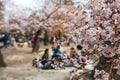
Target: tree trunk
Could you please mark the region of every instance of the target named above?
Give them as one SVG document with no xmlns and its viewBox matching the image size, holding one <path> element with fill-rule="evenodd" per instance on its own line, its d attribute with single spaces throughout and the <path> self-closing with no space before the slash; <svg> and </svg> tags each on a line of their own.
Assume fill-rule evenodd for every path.
<svg viewBox="0 0 120 80">
<path fill-rule="evenodd" d="M 38 52 L 39 50 L 40 45 L 39 44 L 40 39 L 39 36 L 41 34 L 42 30 L 41 29 L 37 31 L 35 35 L 35 40 L 33 44 L 33 48 L 32 52 Z"/>
<path fill-rule="evenodd" d="M 99 59 L 99 61 L 97 65 L 95 67 L 91 74 L 91 77 L 93 77 L 95 73 L 95 69 L 101 70 L 105 70 L 105 71 L 109 72 L 110 68 L 110 66 L 107 62 L 107 61 L 113 59 L 111 58 L 104 57 L 104 55 L 102 55 Z"/>
<path fill-rule="evenodd" d="M 60 31 L 58 31 L 58 39 L 61 40 L 62 34 L 62 32 Z"/>
<path fill-rule="evenodd" d="M 101 56 L 99 60 L 99 63 L 94 67 L 99 70 L 103 70 L 108 71 L 108 70 L 110 67 L 106 61 L 110 60 L 112 58 L 107 58 L 103 56 Z"/>
<path fill-rule="evenodd" d="M 46 46 L 48 44 L 49 40 L 49 36 L 47 30 L 45 30 L 44 39 L 44 45 Z"/>
<path fill-rule="evenodd" d="M 4 20 L 3 21 L 4 14 L 1 12 L 4 10 L 4 6 L 2 2 L 0 0 L 0 21 L 3 22 Z"/>
<path fill-rule="evenodd" d="M 1 52 L 1 48 L 0 50 L 0 67 L 6 67 L 6 63 L 4 61 L 3 56 Z"/>
</svg>

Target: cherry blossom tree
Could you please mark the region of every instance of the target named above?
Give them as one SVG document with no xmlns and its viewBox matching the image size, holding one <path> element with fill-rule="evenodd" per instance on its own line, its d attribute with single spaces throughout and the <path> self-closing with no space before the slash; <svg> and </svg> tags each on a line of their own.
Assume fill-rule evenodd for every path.
<svg viewBox="0 0 120 80">
<path fill-rule="evenodd" d="M 119 39 L 120 35 L 119 30 L 120 30 L 119 25 L 120 27 L 119 17 L 120 13 L 118 12 L 120 11 L 119 8 L 120 7 L 119 2 L 120 4 L 119 0 L 94 0 L 96 1 L 92 0 L 91 1 L 87 6 L 87 8 L 91 9 L 92 11 L 91 15 L 93 22 L 91 27 L 94 28 L 96 28 L 99 32 L 100 30 L 100 32 L 96 34 L 99 38 L 98 37 L 97 43 L 102 44 L 102 43 L 105 44 L 105 48 L 100 51 L 102 56 L 100 57 L 100 61 L 97 66 L 96 68 L 101 69 L 99 68 L 106 70 L 107 68 L 108 72 L 112 70 L 110 69 L 113 69 L 113 64 L 117 64 L 116 65 L 118 64 L 114 62 L 115 59 L 119 60 L 119 58 L 114 57 L 117 56 L 120 54 L 118 51 L 119 50 L 118 48 L 120 45 L 120 37 Z M 111 77 L 112 79 L 113 77 L 110 73 Z M 105 65 L 102 63 L 106 63 Z M 114 74 L 116 74 L 115 72 Z"/>
<path fill-rule="evenodd" d="M 98 50 L 101 54 L 104 53 L 112 53 L 110 56 L 112 57 L 118 54 L 120 54 L 119 52 L 120 50 L 120 43 L 119 45 L 120 39 L 120 1 L 118 0 L 89 0 L 89 2 L 85 4 L 81 5 L 79 5 L 79 2 L 73 2 L 75 1 L 69 0 L 46 0 L 45 3 L 45 5 L 41 8 L 33 12 L 28 16 L 27 17 L 23 16 L 20 18 L 17 17 L 12 14 L 8 15 L 10 16 L 10 21 L 9 19 L 7 26 L 5 22 L 3 25 L 0 26 L 1 27 L 10 26 L 12 30 L 14 28 L 21 30 L 23 33 L 26 32 L 26 31 L 31 33 L 31 32 L 35 31 L 36 33 L 36 40 L 34 44 L 38 44 L 39 42 L 39 36 L 40 36 L 42 31 L 49 32 L 51 32 L 53 28 L 57 28 L 55 26 L 57 25 L 57 27 L 60 26 L 63 30 L 61 31 L 75 42 L 82 45 L 89 50 L 94 48 L 95 43 L 97 45 L 99 50 Z M 35 45 L 33 51 L 33 52 L 37 52 L 39 48 L 39 45 Z M 101 48 L 102 43 L 103 44 L 105 45 L 105 48 Z M 76 6 L 76 3 L 77 3 L 78 6 Z M 80 0 L 76 0 L 78 1 Z"/>
</svg>

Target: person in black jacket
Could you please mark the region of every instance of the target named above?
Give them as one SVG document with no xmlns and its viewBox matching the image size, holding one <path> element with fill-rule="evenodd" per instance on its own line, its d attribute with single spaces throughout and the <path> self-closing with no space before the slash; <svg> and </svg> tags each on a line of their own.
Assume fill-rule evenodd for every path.
<svg viewBox="0 0 120 80">
<path fill-rule="evenodd" d="M 51 60 L 49 60 L 49 49 L 46 49 L 42 57 L 42 62 L 43 68 L 41 69 L 52 69 L 51 64 L 54 62 Z"/>
<path fill-rule="evenodd" d="M 2 39 L 1 37 L 0 41 L 3 42 L 3 48 L 7 48 L 10 44 L 11 41 L 9 35 L 4 33 L 2 35 Z"/>
<path fill-rule="evenodd" d="M 44 53 L 42 57 L 42 64 L 44 65 L 48 62 L 49 58 L 49 49 L 47 48 Z"/>
</svg>

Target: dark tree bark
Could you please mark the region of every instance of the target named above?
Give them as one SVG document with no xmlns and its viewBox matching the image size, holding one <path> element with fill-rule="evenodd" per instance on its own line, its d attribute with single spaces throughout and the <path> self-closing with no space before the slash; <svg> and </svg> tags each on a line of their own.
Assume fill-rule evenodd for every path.
<svg viewBox="0 0 120 80">
<path fill-rule="evenodd" d="M 0 51 L 0 67 L 6 67 L 7 66 L 5 62 L 4 61 L 3 56 L 1 52 L 1 48 Z"/>
<path fill-rule="evenodd" d="M 0 21 L 3 22 L 4 13 L 3 15 L 2 10 L 6 9 L 5 8 L 2 2 L 0 0 Z"/>
<path fill-rule="evenodd" d="M 33 48 L 32 52 L 38 52 L 39 50 L 39 46 L 40 48 L 39 42 L 40 40 L 39 35 L 41 35 L 42 31 L 42 29 L 41 29 L 37 31 L 35 35 L 35 40 L 33 44 Z"/>
<path fill-rule="evenodd" d="M 109 72 L 111 67 L 107 62 L 108 61 L 114 59 L 110 57 L 109 59 L 109 57 L 105 57 L 103 54 L 99 59 L 99 61 L 97 65 L 95 67 L 91 74 L 91 77 L 94 77 L 95 71 L 95 69 L 101 70 L 105 70 L 105 71 Z"/>
<path fill-rule="evenodd" d="M 62 34 L 62 33 L 59 29 L 58 34 L 58 39 L 61 40 Z"/>
<path fill-rule="evenodd" d="M 113 58 L 109 58 L 105 57 L 102 55 L 99 60 L 99 62 L 95 68 L 99 70 L 103 70 L 108 71 L 110 68 L 110 66 L 107 62 L 107 61 L 112 59 Z"/>
<path fill-rule="evenodd" d="M 49 36 L 47 30 L 45 30 L 44 39 L 44 45 L 46 46 L 48 44 L 49 40 Z"/>
</svg>

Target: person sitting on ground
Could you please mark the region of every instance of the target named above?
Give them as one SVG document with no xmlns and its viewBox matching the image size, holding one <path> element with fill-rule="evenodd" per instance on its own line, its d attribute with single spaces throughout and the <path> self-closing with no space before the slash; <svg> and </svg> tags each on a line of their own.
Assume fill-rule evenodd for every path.
<svg viewBox="0 0 120 80">
<path fill-rule="evenodd" d="M 79 63 L 78 62 L 78 56 L 74 54 L 73 54 L 71 58 L 70 58 L 72 66 L 76 67 L 80 67 Z"/>
<path fill-rule="evenodd" d="M 73 54 L 77 55 L 75 49 L 72 47 L 70 50 L 70 56 L 71 58 Z"/>
<path fill-rule="evenodd" d="M 55 52 L 56 49 L 53 45 L 51 48 L 52 53 L 52 57 Z"/>
<path fill-rule="evenodd" d="M 53 62 L 52 60 L 48 60 L 50 59 L 49 56 L 49 49 L 46 49 L 42 57 L 42 62 L 41 62 L 43 66 L 42 70 L 43 69 L 51 69 L 52 68 L 51 65 Z"/>
<path fill-rule="evenodd" d="M 84 68 L 86 64 L 86 57 L 85 57 L 81 55 L 80 57 L 80 54 L 78 58 L 79 62 L 79 66 L 80 64 L 82 68 Z"/>
<path fill-rule="evenodd" d="M 52 59 L 58 56 L 60 56 L 61 58 L 62 54 L 62 51 L 60 50 L 60 46 L 57 46 L 57 47 L 54 52 L 52 56 Z"/>
<path fill-rule="evenodd" d="M 42 64 L 45 65 L 49 60 L 49 49 L 47 49 L 49 48 L 45 49 L 45 51 L 42 57 Z"/>
<path fill-rule="evenodd" d="M 34 57 L 32 61 L 32 67 L 38 68 L 37 67 L 37 58 Z"/>
<path fill-rule="evenodd" d="M 41 60 L 39 60 L 38 63 L 38 65 L 37 65 L 39 69 L 43 69 L 44 67 Z"/>
<path fill-rule="evenodd" d="M 56 70 L 59 70 L 65 67 L 63 66 L 64 64 L 62 61 L 61 57 L 56 57 L 53 59 L 53 63 L 51 64 L 52 68 Z"/>
<path fill-rule="evenodd" d="M 82 51 L 83 47 L 81 45 L 77 45 L 78 54 L 81 55 L 82 55 Z"/>
<path fill-rule="evenodd" d="M 70 60 L 68 55 L 66 51 L 63 51 L 62 60 L 65 66 L 70 65 Z"/>
</svg>

